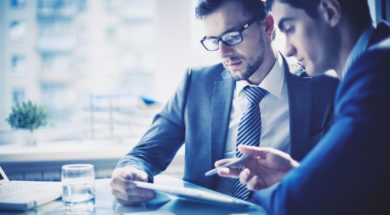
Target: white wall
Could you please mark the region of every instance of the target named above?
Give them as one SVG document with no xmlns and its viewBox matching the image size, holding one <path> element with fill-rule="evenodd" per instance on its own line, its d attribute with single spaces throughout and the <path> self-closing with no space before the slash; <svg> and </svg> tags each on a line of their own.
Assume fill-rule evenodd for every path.
<svg viewBox="0 0 390 215">
<path fill-rule="evenodd" d="M 8 2 L 9 1 L 0 1 L 0 129 L 4 128 L 6 125 L 6 123 L 4 119 L 6 118 L 6 111 L 5 107 L 6 99 L 6 82 L 5 77 L 6 79 L 5 70 L 6 69 L 5 62 L 5 41 L 6 27 L 5 12 L 6 12 L 5 8 Z"/>
<path fill-rule="evenodd" d="M 189 25 L 191 13 L 191 1 L 175 0 L 165 0 L 163 1 L 157 1 L 157 5 L 156 32 L 156 42 L 157 46 L 156 55 L 157 56 L 155 68 L 156 68 L 155 74 L 157 87 L 154 89 L 159 89 L 159 92 L 155 92 L 158 98 L 163 98 L 164 101 L 171 96 L 176 88 L 184 73 L 185 68 L 188 67 L 190 60 L 190 47 L 191 49 L 190 40 L 190 25 Z M 165 17 L 162 20 L 161 17 Z"/>
</svg>

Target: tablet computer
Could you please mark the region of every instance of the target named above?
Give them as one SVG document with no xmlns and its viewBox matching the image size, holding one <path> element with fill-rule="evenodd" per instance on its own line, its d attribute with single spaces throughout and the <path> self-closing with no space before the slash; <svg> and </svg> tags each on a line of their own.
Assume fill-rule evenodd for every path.
<svg viewBox="0 0 390 215">
<path fill-rule="evenodd" d="M 238 206 L 249 207 L 256 206 L 255 204 L 223 194 L 212 191 L 201 190 L 192 188 L 177 187 L 166 185 L 162 185 L 143 182 L 135 181 L 136 186 L 140 188 L 152 190 L 157 191 L 176 196 L 180 198 L 192 200 L 199 201 L 212 204 L 222 204 L 232 206 Z"/>
</svg>

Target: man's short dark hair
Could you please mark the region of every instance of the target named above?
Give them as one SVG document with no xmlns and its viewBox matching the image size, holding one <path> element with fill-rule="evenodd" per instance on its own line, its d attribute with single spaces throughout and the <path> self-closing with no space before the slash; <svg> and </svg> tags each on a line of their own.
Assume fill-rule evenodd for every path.
<svg viewBox="0 0 390 215">
<path fill-rule="evenodd" d="M 222 6 L 224 4 L 228 2 L 237 2 L 241 4 L 245 14 L 246 15 L 250 17 L 258 17 L 259 19 L 263 19 L 267 16 L 268 12 L 265 7 L 265 3 L 264 0 L 198 0 L 197 6 L 196 6 L 195 10 L 195 14 L 196 18 L 201 19 L 211 14 L 216 10 Z M 234 16 L 234 14 L 231 15 Z"/>
<path fill-rule="evenodd" d="M 357 29 L 362 30 L 369 26 L 372 22 L 367 1 L 368 0 L 338 0 L 339 3 L 344 16 L 353 24 Z M 267 10 L 270 10 L 274 2 L 277 1 L 288 4 L 293 7 L 303 9 L 307 14 L 313 18 L 317 18 L 317 10 L 320 0 L 266 0 L 266 6 Z"/>
</svg>

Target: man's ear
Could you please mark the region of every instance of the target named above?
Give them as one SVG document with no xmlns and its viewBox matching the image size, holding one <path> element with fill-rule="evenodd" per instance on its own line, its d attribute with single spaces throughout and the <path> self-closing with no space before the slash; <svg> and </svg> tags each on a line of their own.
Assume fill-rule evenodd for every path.
<svg viewBox="0 0 390 215">
<path fill-rule="evenodd" d="M 272 15 L 268 15 L 265 19 L 264 21 L 265 27 L 265 31 L 268 36 L 272 39 L 273 35 L 274 30 L 275 32 L 274 25 L 274 20 Z"/>
<path fill-rule="evenodd" d="M 338 0 L 322 0 L 320 1 L 319 10 L 321 15 L 324 19 L 324 21 L 328 23 L 331 27 L 335 27 L 340 21 L 342 14 L 341 6 L 340 5 Z"/>
</svg>

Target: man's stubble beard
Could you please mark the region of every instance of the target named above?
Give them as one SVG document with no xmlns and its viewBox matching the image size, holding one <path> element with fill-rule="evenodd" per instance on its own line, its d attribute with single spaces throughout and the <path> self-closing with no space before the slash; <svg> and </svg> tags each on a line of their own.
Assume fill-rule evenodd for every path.
<svg viewBox="0 0 390 215">
<path fill-rule="evenodd" d="M 245 62 L 248 62 L 248 67 L 247 67 L 245 72 L 243 73 L 240 71 L 234 71 L 236 72 L 229 71 L 232 77 L 237 81 L 243 80 L 248 81 L 251 76 L 255 73 L 256 73 L 259 68 L 260 68 L 264 61 L 264 57 L 265 53 L 264 51 L 266 47 L 265 48 L 265 43 L 266 43 L 265 39 L 263 37 L 259 40 L 261 40 L 261 44 L 259 48 L 261 50 L 262 50 L 259 55 L 255 58 L 252 64 L 247 61 Z M 239 57 L 242 59 L 245 59 L 241 57 Z"/>
<path fill-rule="evenodd" d="M 263 54 L 256 58 L 252 64 L 248 63 L 248 65 L 245 71 L 246 72 L 236 71 L 229 71 L 233 78 L 237 81 L 244 80 L 248 81 L 248 80 L 260 67 L 263 63 L 264 62 L 264 58 Z M 246 62 L 248 62 L 247 60 Z"/>
</svg>

